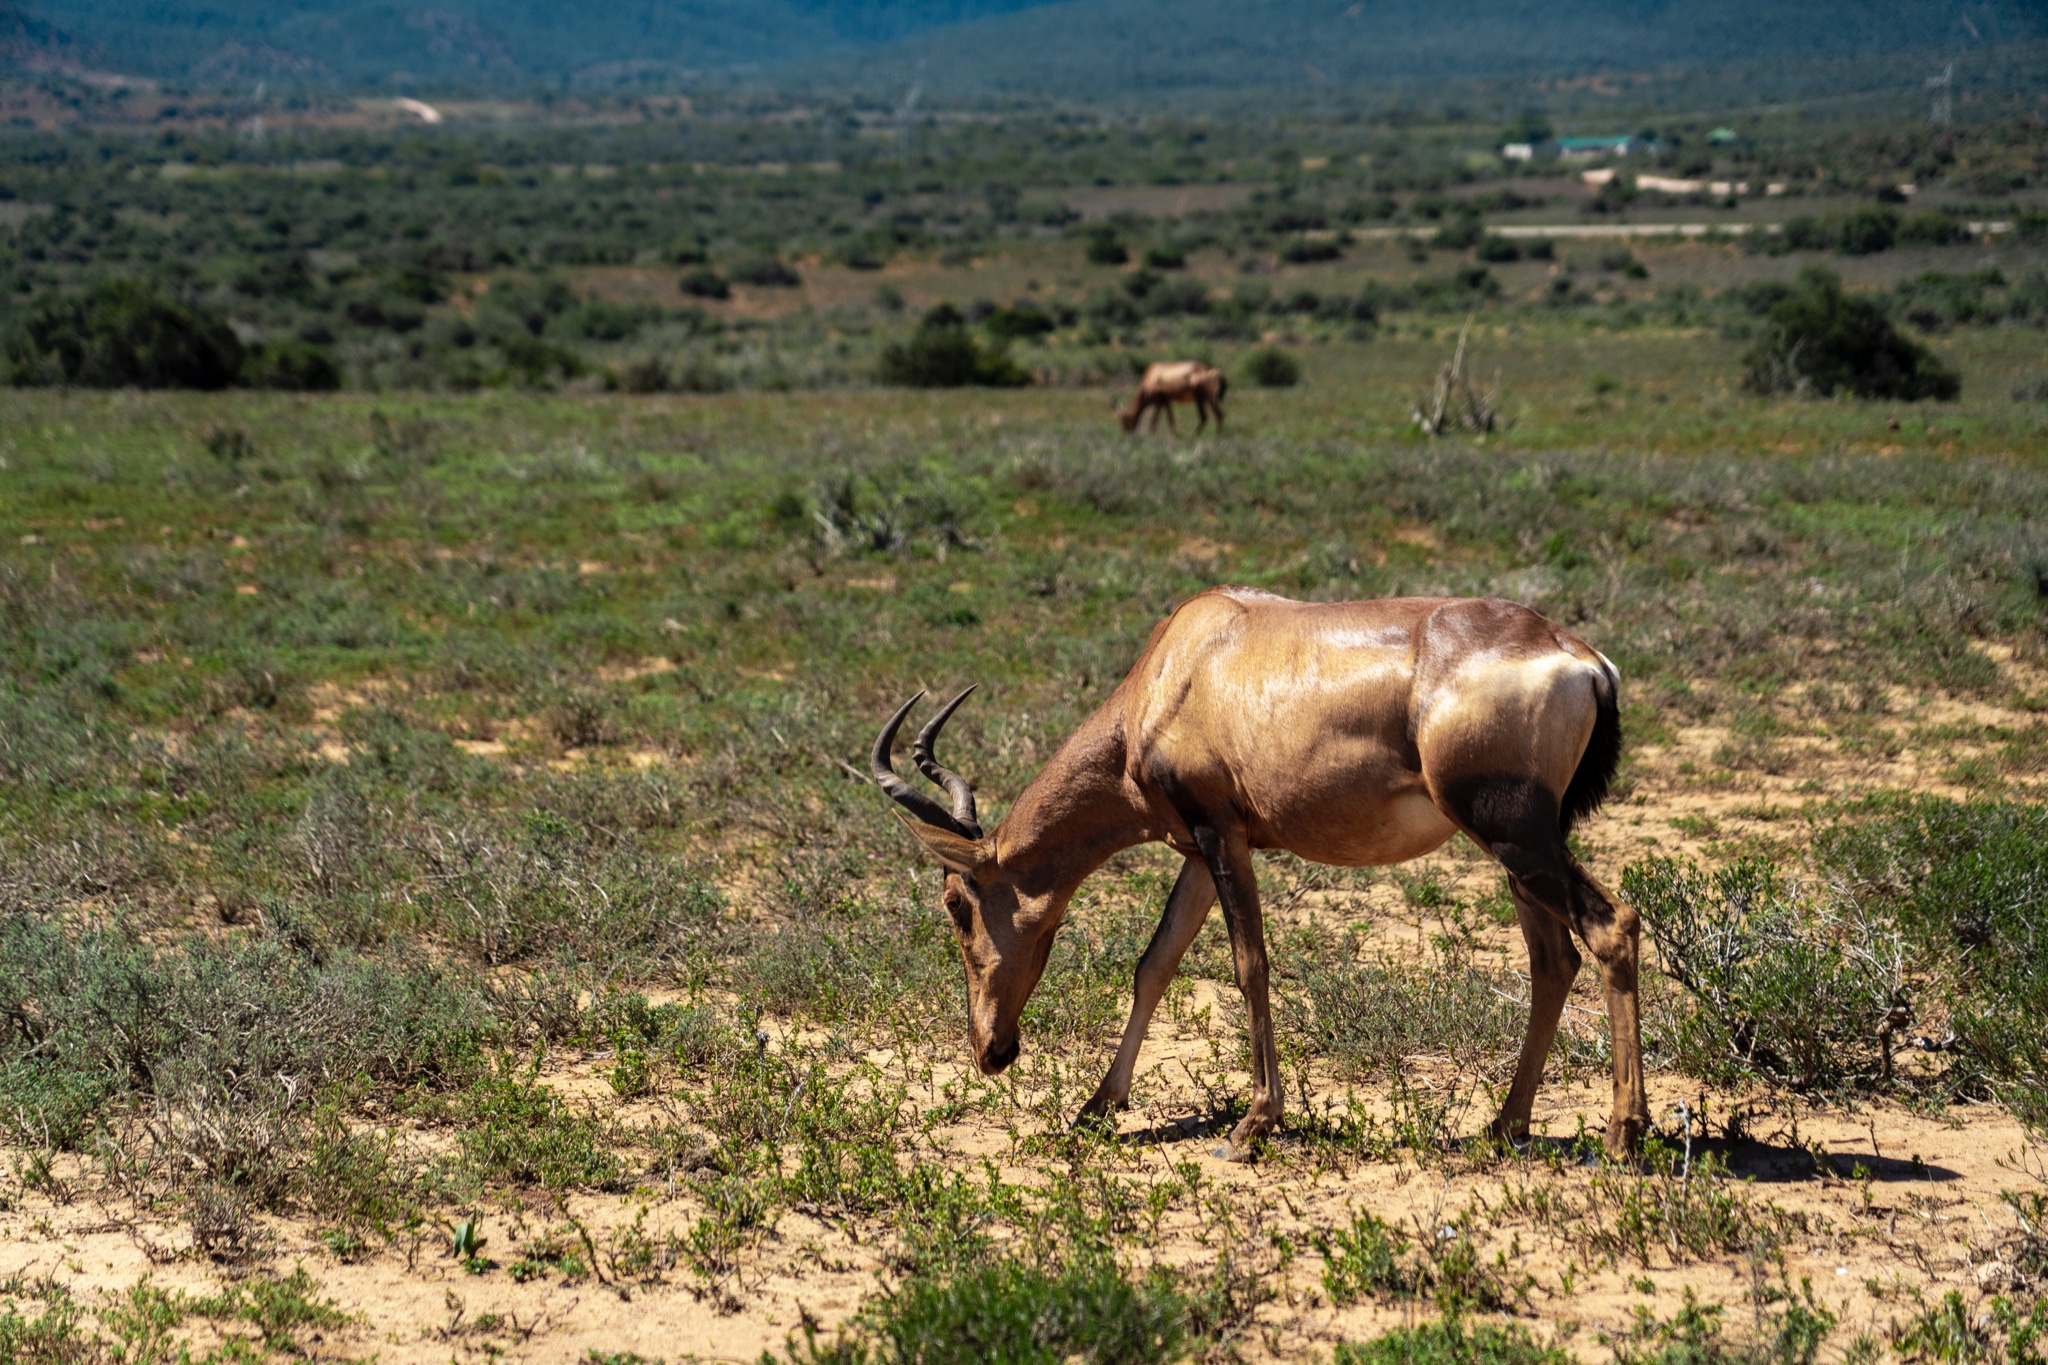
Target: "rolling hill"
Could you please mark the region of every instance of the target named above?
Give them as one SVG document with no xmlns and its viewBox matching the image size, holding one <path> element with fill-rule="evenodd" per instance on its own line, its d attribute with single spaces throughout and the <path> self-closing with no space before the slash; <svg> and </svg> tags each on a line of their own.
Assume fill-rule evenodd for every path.
<svg viewBox="0 0 2048 1365">
<path fill-rule="evenodd" d="M 914 80 L 949 96 L 1026 94 L 1097 98 L 1155 91 L 1334 86 L 1355 90 L 1379 83 L 1759 63 L 1796 64 L 1904 51 L 1962 53 L 2048 40 L 2048 4 L 2033 0 L 1698 0 L 1065 0 L 635 0 L 602 7 L 543 0 L 35 0 L 0 9 L 0 63 L 31 69 L 82 65 L 217 84 L 269 78 L 345 87 L 518 87 L 579 81 L 748 78 L 817 88 L 899 90 Z"/>
</svg>

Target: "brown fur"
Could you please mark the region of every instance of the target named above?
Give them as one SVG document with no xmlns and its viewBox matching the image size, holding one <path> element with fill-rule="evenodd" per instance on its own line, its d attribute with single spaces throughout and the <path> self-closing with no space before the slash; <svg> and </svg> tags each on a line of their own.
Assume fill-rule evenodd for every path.
<svg viewBox="0 0 2048 1365">
<path fill-rule="evenodd" d="M 1155 363 L 1147 368 L 1129 408 L 1118 412 L 1119 422 L 1127 433 L 1133 432 L 1148 408 L 1152 413 L 1151 431 L 1156 432 L 1162 414 L 1177 433 L 1172 407 L 1176 403 L 1193 403 L 1198 413 L 1198 433 L 1205 427 L 1212 412 L 1220 432 L 1224 419 L 1222 402 L 1228 384 L 1220 371 L 1196 362 Z"/>
<path fill-rule="evenodd" d="M 1129 675 L 1022 792 L 1002 823 L 983 836 L 971 819 L 944 829 L 922 817 L 905 823 L 946 869 L 941 899 L 958 933 L 968 978 L 971 1041 L 980 1068 L 993 1075 L 1017 1056 L 1019 1016 L 1039 980 L 1066 905 L 1083 880 L 1120 848 L 1163 841 L 1187 858 L 1152 941 L 1137 966 L 1133 1010 L 1115 1059 L 1083 1117 L 1123 1106 L 1149 1018 L 1212 905 L 1221 901 L 1250 1021 L 1254 1095 L 1230 1142 L 1239 1155 L 1280 1119 L 1283 1099 L 1269 1004 L 1267 953 L 1252 850 L 1278 847 L 1313 861 L 1352 866 L 1392 864 L 1428 853 L 1461 830 L 1503 863 L 1530 956 L 1533 1008 L 1519 1064 L 1495 1129 L 1521 1136 L 1579 959 L 1574 931 L 1599 963 L 1612 1037 L 1614 1102 L 1606 1143 L 1626 1151 L 1647 1126 L 1637 1000 L 1638 924 L 1633 910 L 1608 896 L 1565 848 L 1566 815 L 1597 807 L 1618 750 L 1617 673 L 1601 654 L 1529 609 L 1498 599 L 1423 598 L 1308 605 L 1242 587 L 1202 592 L 1158 626 Z M 877 748 L 884 768 L 893 725 Z"/>
</svg>

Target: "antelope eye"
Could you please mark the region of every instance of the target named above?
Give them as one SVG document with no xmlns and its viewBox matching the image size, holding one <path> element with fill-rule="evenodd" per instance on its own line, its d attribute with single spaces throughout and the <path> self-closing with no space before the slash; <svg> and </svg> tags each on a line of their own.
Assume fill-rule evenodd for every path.
<svg viewBox="0 0 2048 1365">
<path fill-rule="evenodd" d="M 942 891 L 942 902 L 959 931 L 965 934 L 971 930 L 971 907 L 968 899 L 962 890 L 949 882 Z"/>
</svg>

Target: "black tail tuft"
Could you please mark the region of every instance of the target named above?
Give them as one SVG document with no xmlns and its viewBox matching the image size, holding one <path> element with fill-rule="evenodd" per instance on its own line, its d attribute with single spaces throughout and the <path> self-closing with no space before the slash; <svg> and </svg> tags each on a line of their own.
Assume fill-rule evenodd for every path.
<svg viewBox="0 0 2048 1365">
<path fill-rule="evenodd" d="M 1598 810 L 1604 801 L 1618 764 L 1622 745 L 1622 737 L 1618 706 L 1618 691 L 1610 671 L 1598 686 L 1596 722 L 1589 741 L 1561 803 L 1560 824 L 1563 833 L 1569 835 L 1579 819 Z"/>
</svg>

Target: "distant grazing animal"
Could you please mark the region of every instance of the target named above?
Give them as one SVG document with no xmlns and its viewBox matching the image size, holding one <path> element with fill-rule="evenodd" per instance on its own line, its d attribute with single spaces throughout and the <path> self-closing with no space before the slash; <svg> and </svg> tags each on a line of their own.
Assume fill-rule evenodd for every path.
<svg viewBox="0 0 2048 1365">
<path fill-rule="evenodd" d="M 1155 628 L 1139 660 L 1108 700 L 1067 739 L 994 830 L 982 831 L 971 784 L 935 760 L 934 741 L 968 693 L 957 695 L 926 724 L 913 746 L 917 768 L 950 796 L 950 808 L 901 780 L 891 766 L 895 736 L 921 692 L 890 717 L 870 752 L 873 781 L 912 816 L 904 823 L 942 867 L 941 900 L 966 961 L 971 1049 L 984 1074 L 1001 1073 L 1019 1054 L 1019 1019 L 1041 976 L 1071 896 L 1117 850 L 1162 841 L 1186 859 L 1136 972 L 1133 1008 L 1113 1064 L 1081 1115 L 1088 1120 L 1125 1106 L 1148 1021 L 1212 907 L 1220 900 L 1249 1020 L 1252 1093 L 1247 1114 L 1230 1136 L 1229 1155 L 1240 1159 L 1282 1116 L 1281 1077 L 1269 1004 L 1268 961 L 1253 849 L 1278 848 L 1330 866 L 1388 865 L 1427 854 L 1461 830 L 1503 865 L 1530 960 L 1531 1014 L 1517 1069 L 1493 1131 L 1521 1138 L 1580 960 L 1574 930 L 1599 963 L 1611 1036 L 1613 1106 L 1604 1141 L 1617 1155 L 1631 1148 L 1648 1126 L 1638 1009 L 1638 914 L 1603 891 L 1567 848 L 1573 824 L 1602 803 L 1619 757 L 1618 673 L 1602 654 L 1526 607 L 1498 599 L 1414 598 L 1327 604 L 1296 602 L 1254 589 L 1221 586 L 1196 595 Z"/>
<path fill-rule="evenodd" d="M 1224 421 L 1222 402 L 1227 390 L 1227 380 L 1221 371 L 1197 362 L 1154 363 L 1145 371 L 1129 408 L 1118 412 L 1119 421 L 1127 433 L 1134 432 L 1147 408 L 1152 412 L 1151 430 L 1156 432 L 1162 412 L 1170 427 L 1178 432 L 1171 405 L 1192 402 L 1198 411 L 1198 433 L 1205 427 L 1212 411 L 1220 432 Z"/>
</svg>

